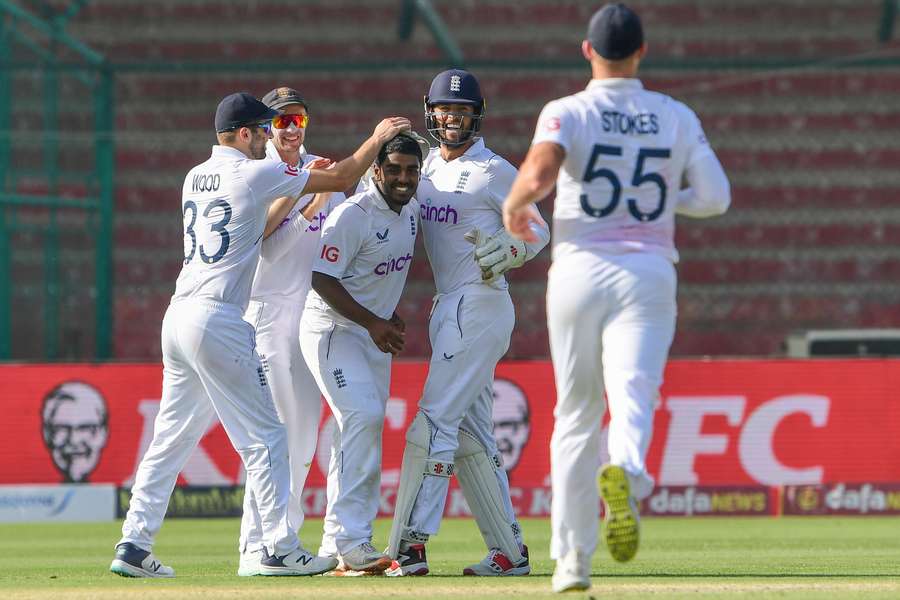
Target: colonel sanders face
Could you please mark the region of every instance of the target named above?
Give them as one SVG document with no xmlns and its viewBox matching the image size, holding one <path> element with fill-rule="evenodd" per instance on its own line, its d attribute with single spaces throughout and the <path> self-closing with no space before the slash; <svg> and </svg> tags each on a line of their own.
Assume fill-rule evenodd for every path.
<svg viewBox="0 0 900 600">
<path fill-rule="evenodd" d="M 68 382 L 62 384 L 53 390 L 45 397 L 42 412 L 44 442 L 50 452 L 55 466 L 63 474 L 65 482 L 84 482 L 97 465 L 108 438 L 108 414 L 105 401 L 98 391 L 90 385 L 79 382 Z"/>
<path fill-rule="evenodd" d="M 493 432 L 499 450 L 503 458 L 505 471 L 512 471 L 520 460 L 522 451 L 529 438 L 530 430 L 530 413 L 525 395 L 518 386 L 508 380 L 496 379 L 493 385 L 494 400 L 493 417 Z"/>
</svg>

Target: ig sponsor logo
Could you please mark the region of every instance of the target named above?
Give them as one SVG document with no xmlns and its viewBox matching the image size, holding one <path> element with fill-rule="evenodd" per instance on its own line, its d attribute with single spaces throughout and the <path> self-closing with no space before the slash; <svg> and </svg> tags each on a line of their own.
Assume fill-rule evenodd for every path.
<svg viewBox="0 0 900 600">
<path fill-rule="evenodd" d="M 330 262 L 335 263 L 339 258 L 339 249 L 333 246 L 323 245 L 321 253 L 321 258 Z"/>
</svg>

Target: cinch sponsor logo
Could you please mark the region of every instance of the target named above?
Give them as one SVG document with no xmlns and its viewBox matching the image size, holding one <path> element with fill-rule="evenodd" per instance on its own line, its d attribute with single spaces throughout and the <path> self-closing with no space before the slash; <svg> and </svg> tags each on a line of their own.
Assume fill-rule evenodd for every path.
<svg viewBox="0 0 900 600">
<path fill-rule="evenodd" d="M 389 257 L 387 261 L 380 263 L 375 267 L 374 272 L 376 275 L 383 276 L 393 272 L 400 272 L 404 270 L 413 257 L 409 252 L 407 255 L 397 258 Z"/>
<path fill-rule="evenodd" d="M 423 221 L 429 221 L 441 223 L 450 223 L 452 218 L 452 224 L 457 224 L 458 220 L 458 215 L 456 210 L 452 208 L 449 204 L 441 207 L 433 206 L 428 204 L 424 204 L 420 206 L 420 216 Z"/>
<path fill-rule="evenodd" d="M 333 246 L 323 245 L 321 253 L 321 258 L 333 263 L 339 259 L 339 249 Z"/>
<path fill-rule="evenodd" d="M 327 216 L 324 212 L 319 212 L 318 214 L 312 217 L 306 231 L 313 232 L 319 231 Z"/>
</svg>

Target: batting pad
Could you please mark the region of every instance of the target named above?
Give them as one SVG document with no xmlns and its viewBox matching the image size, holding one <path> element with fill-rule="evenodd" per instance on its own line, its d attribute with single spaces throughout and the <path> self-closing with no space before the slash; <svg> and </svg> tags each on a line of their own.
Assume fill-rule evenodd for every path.
<svg viewBox="0 0 900 600">
<path fill-rule="evenodd" d="M 457 476 L 468 504 L 483 536 L 490 546 L 496 545 L 515 565 L 523 558 L 504 507 L 501 496 L 501 491 L 494 469 L 502 469 L 502 464 L 499 454 L 492 457 L 474 436 L 460 428 L 458 437 L 459 445 L 456 455 Z"/>
<path fill-rule="evenodd" d="M 402 460 L 400 480 L 387 553 L 393 559 L 397 558 L 401 541 L 408 538 L 408 527 L 413 507 L 425 476 L 450 477 L 454 470 L 454 463 L 431 459 L 429 455 L 432 425 L 422 412 L 418 412 L 406 433 L 406 444 Z"/>
</svg>

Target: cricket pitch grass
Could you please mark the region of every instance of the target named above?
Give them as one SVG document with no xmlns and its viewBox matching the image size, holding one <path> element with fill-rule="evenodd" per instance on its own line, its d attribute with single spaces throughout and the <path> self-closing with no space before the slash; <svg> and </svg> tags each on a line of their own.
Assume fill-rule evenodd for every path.
<svg viewBox="0 0 900 600">
<path fill-rule="evenodd" d="M 123 600 L 128 598 L 353 599 L 376 600 L 590 598 L 800 598 L 900 598 L 900 517 L 715 518 L 651 518 L 643 520 L 641 548 L 633 562 L 616 564 L 601 545 L 593 559 L 593 586 L 589 591 L 557 595 L 550 591 L 549 520 L 528 519 L 521 522 L 531 555 L 532 575 L 518 578 L 478 578 L 461 576 L 462 568 L 483 558 L 486 550 L 472 520 L 445 519 L 440 533 L 427 545 L 431 574 L 424 578 L 344 577 L 237 578 L 238 519 L 170 520 L 165 523 L 154 548 L 155 555 L 177 571 L 175 580 L 125 579 L 108 572 L 121 523 L 55 524 L 0 524 L 0 598 L 70 598 Z M 300 534 L 308 550 L 316 551 L 321 535 L 321 520 L 308 520 Z M 375 547 L 385 547 L 390 521 L 380 518 L 375 527 Z"/>
</svg>

